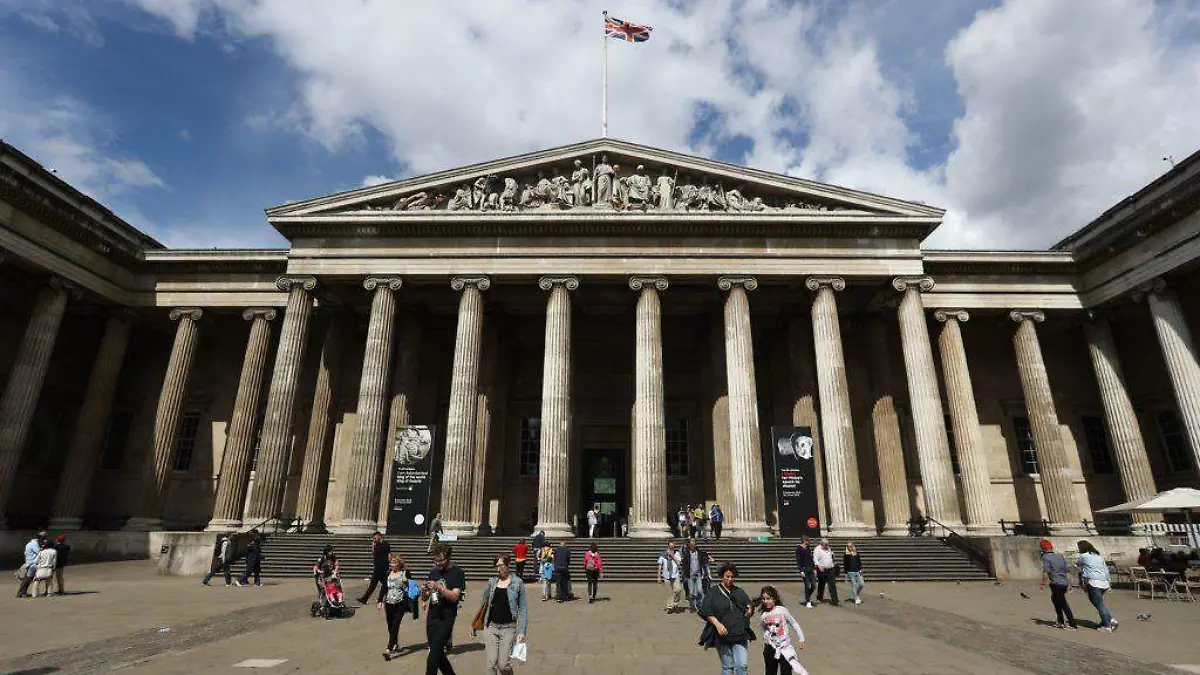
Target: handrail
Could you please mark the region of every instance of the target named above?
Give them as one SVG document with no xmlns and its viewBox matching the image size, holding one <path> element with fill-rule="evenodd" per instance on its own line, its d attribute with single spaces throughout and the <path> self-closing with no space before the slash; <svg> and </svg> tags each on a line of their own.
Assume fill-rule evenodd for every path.
<svg viewBox="0 0 1200 675">
<path fill-rule="evenodd" d="M 1015 521 L 1000 519 L 999 524 L 1004 535 L 1009 536 L 1019 536 L 1023 535 L 1042 536 L 1048 536 L 1050 531 L 1050 522 L 1046 519 L 1031 521 Z"/>
<path fill-rule="evenodd" d="M 965 553 L 971 558 L 985 567 L 988 571 L 992 572 L 992 562 L 990 552 L 980 547 L 968 538 L 954 529 L 929 516 L 924 516 L 924 522 L 934 524 L 943 531 L 944 535 L 938 538 L 954 546 Z M 930 531 L 927 524 L 924 531 Z"/>
</svg>

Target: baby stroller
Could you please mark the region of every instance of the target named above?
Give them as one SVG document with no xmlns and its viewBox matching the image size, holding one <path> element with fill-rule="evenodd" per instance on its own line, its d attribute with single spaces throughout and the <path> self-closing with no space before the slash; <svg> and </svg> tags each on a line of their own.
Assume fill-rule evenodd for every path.
<svg viewBox="0 0 1200 675">
<path fill-rule="evenodd" d="M 318 593 L 317 598 L 312 604 L 310 611 L 312 617 L 320 617 L 327 619 L 338 617 L 348 618 L 354 615 L 355 609 L 346 605 L 340 579 L 335 575 L 324 569 L 317 569 L 314 574 Z"/>
</svg>

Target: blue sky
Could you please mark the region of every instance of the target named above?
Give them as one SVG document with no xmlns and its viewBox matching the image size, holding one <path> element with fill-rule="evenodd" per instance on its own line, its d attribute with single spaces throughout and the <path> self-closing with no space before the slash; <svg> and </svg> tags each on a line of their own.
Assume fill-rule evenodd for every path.
<svg viewBox="0 0 1200 675">
<path fill-rule="evenodd" d="M 1181 158 L 1200 148 L 1200 47 L 1196 3 L 1143 0 L 850 1 L 714 0 L 702 4 L 629 0 L 620 7 L 584 0 L 419 3 L 396 0 L 0 0 L 0 135 L 172 247 L 285 246 L 261 213 L 266 207 L 388 179 L 591 138 L 599 131 L 600 10 L 656 27 L 649 43 L 611 45 L 612 91 L 611 136 L 933 204 L 948 209 L 946 223 L 927 245 L 946 248 L 1045 247 L 1166 169 L 1162 156 Z"/>
</svg>

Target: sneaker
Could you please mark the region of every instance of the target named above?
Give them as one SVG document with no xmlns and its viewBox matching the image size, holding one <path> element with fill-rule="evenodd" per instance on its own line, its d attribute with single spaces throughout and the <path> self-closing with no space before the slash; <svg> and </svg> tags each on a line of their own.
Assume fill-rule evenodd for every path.
<svg viewBox="0 0 1200 675">
<path fill-rule="evenodd" d="M 1110 622 L 1110 629 L 1115 632 L 1119 626 L 1119 624 L 1118 620 L 1114 619 L 1113 618 Z"/>
<path fill-rule="evenodd" d="M 805 603 L 805 607 L 811 609 L 813 608 L 813 605 L 811 601 Z"/>
<path fill-rule="evenodd" d="M 861 598 L 855 598 L 854 603 L 856 605 L 861 605 L 862 603 Z"/>
<path fill-rule="evenodd" d="M 1075 625 L 1069 625 L 1071 626 L 1067 626 L 1067 629 L 1073 631 L 1078 631 L 1078 627 Z"/>
<path fill-rule="evenodd" d="M 1066 628 L 1065 624 L 1059 623 L 1055 623 L 1051 625 L 1054 628 L 1059 629 L 1061 630 Z"/>
<path fill-rule="evenodd" d="M 1113 631 L 1112 627 L 1106 627 L 1102 626 L 1097 629 L 1098 631 L 1103 632 L 1112 633 Z"/>
<path fill-rule="evenodd" d="M 243 585 L 240 581 L 241 580 L 236 580 L 233 582 L 235 586 L 240 587 L 244 586 Z"/>
<path fill-rule="evenodd" d="M 202 581 L 202 585 L 209 586 L 210 586 L 210 582 L 208 581 Z"/>
</svg>

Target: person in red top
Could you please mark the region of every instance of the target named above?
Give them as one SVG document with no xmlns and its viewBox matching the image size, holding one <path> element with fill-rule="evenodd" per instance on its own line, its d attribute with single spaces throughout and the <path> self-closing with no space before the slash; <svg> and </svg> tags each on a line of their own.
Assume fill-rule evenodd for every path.
<svg viewBox="0 0 1200 675">
<path fill-rule="evenodd" d="M 588 600 L 589 604 L 595 601 L 598 587 L 598 582 L 602 575 L 603 571 L 603 561 L 598 549 L 597 544 L 592 543 L 584 555 L 583 562 L 587 586 Z"/>
<path fill-rule="evenodd" d="M 524 572 L 529 550 L 529 546 L 523 538 L 512 548 L 513 558 L 516 568 L 517 577 L 525 582 L 525 577 Z"/>
</svg>

